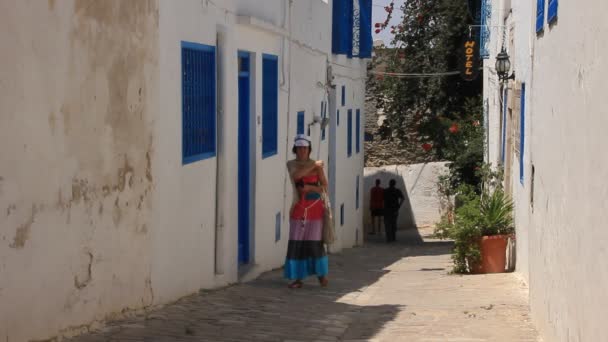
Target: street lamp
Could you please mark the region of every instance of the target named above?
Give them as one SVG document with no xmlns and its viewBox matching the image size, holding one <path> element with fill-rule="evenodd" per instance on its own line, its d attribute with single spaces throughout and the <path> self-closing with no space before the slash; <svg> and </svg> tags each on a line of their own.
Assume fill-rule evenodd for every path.
<svg viewBox="0 0 608 342">
<path fill-rule="evenodd" d="M 496 57 L 496 64 L 495 66 L 499 80 L 506 81 L 510 79 L 515 79 L 514 71 L 510 76 L 508 75 L 511 65 L 509 58 L 509 56 L 506 52 L 504 48 L 500 52 Z"/>
</svg>

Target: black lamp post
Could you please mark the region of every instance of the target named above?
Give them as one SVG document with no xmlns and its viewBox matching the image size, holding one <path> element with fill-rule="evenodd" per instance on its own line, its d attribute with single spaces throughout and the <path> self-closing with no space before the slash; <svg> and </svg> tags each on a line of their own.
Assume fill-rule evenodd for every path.
<svg viewBox="0 0 608 342">
<path fill-rule="evenodd" d="M 502 81 L 506 81 L 510 79 L 515 79 L 514 71 L 510 76 L 508 75 L 511 65 L 509 57 L 504 48 L 500 52 L 496 57 L 496 63 L 495 67 L 499 78 Z"/>
</svg>

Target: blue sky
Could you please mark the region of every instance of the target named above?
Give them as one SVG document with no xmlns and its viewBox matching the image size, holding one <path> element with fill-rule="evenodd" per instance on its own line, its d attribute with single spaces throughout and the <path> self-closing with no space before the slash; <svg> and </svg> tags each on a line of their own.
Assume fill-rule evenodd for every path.
<svg viewBox="0 0 608 342">
<path fill-rule="evenodd" d="M 389 45 L 392 39 L 392 35 L 390 32 L 390 25 L 397 25 L 401 22 L 402 18 L 402 12 L 400 8 L 403 4 L 405 0 L 395 0 L 393 15 L 389 24 L 389 27 L 378 34 L 375 33 L 376 28 L 374 27 L 375 23 L 379 22 L 383 22 L 386 18 L 388 13 L 385 11 L 384 7 L 388 5 L 392 0 L 373 0 L 372 13 L 372 30 L 373 40 L 382 39 L 386 45 Z"/>
</svg>

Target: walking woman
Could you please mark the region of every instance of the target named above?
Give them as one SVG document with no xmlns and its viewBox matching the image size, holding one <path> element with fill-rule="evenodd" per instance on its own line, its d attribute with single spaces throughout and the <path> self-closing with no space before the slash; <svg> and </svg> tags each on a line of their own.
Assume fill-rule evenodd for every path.
<svg viewBox="0 0 608 342">
<path fill-rule="evenodd" d="M 287 162 L 287 168 L 294 186 L 294 200 L 290 212 L 290 230 L 287 254 L 284 270 L 284 276 L 291 281 L 288 288 L 299 288 L 303 286 L 302 280 L 311 275 L 316 275 L 321 286 L 327 286 L 328 259 L 322 239 L 324 208 L 324 203 L 321 195 L 328 185 L 323 169 L 323 162 L 310 159 L 312 149 L 310 140 L 304 135 L 296 135 L 292 152 L 296 155 L 296 159 Z"/>
</svg>

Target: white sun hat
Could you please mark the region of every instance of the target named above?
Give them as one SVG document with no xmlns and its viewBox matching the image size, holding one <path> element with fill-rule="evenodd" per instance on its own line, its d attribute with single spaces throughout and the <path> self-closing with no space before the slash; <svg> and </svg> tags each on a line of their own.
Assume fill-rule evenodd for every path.
<svg viewBox="0 0 608 342">
<path fill-rule="evenodd" d="M 294 146 L 299 147 L 310 147 L 311 145 L 311 143 L 307 136 L 303 134 L 297 134 L 294 139 Z"/>
</svg>

